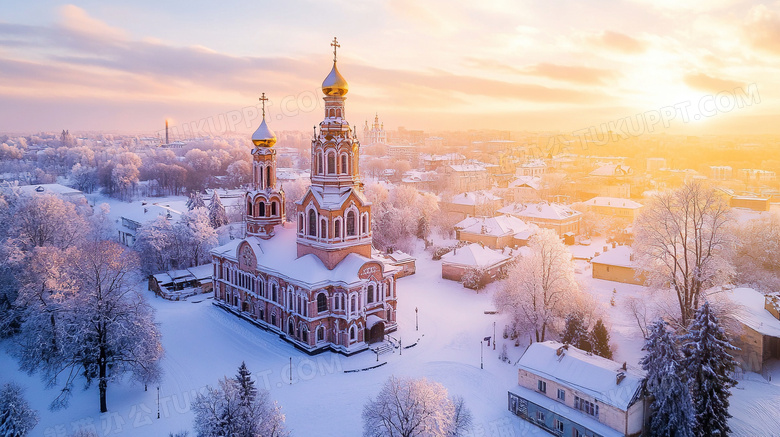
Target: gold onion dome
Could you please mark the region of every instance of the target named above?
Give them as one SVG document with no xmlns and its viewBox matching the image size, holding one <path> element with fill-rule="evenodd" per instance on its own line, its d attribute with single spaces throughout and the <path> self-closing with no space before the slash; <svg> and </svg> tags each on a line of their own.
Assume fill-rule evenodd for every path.
<svg viewBox="0 0 780 437">
<path fill-rule="evenodd" d="M 348 92 L 348 84 L 344 77 L 340 74 L 334 60 L 333 68 L 322 84 L 322 90 L 325 95 L 332 96 L 345 96 Z"/>
<path fill-rule="evenodd" d="M 273 131 L 267 126 L 265 118 L 264 117 L 261 124 L 253 134 L 252 137 L 252 141 L 256 147 L 273 147 L 277 141 L 277 138 Z"/>
</svg>

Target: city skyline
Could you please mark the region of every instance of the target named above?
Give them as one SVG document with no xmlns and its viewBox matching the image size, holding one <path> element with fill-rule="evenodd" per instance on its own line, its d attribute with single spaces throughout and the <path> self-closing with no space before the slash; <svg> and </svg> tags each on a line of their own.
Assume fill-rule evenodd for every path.
<svg viewBox="0 0 780 437">
<path fill-rule="evenodd" d="M 192 5 L 164 5 L 143 1 L 130 4 L 109 5 L 88 1 L 75 5 L 46 0 L 34 8 L 13 0 L 0 6 L 0 78 L 0 131 L 15 132 L 47 130 L 157 132 L 166 118 L 175 126 L 210 119 L 231 125 L 236 132 L 250 132 L 258 117 L 246 108 L 257 105 L 261 91 L 269 95 L 270 124 L 277 130 L 306 130 L 320 118 L 322 104 L 318 86 L 327 73 L 332 37 L 340 38 L 339 69 L 356 92 L 351 94 L 349 118 L 359 127 L 377 111 L 388 127 L 433 130 L 479 129 L 576 131 L 671 107 L 688 110 L 670 123 L 671 133 L 780 133 L 772 121 L 780 110 L 777 58 L 780 54 L 780 16 L 778 4 L 742 1 L 693 2 L 689 3 L 631 1 L 582 5 L 574 2 L 547 4 L 496 2 L 457 5 L 407 2 L 372 2 L 350 5 L 335 2 L 286 5 L 232 2 L 215 10 Z"/>
</svg>

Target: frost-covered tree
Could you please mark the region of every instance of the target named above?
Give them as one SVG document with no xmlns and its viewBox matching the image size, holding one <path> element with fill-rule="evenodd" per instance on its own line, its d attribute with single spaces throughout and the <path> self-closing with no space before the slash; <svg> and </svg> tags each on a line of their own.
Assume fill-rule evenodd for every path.
<svg viewBox="0 0 780 437">
<path fill-rule="evenodd" d="M 204 208 L 196 208 L 183 214 L 180 220 L 174 227 L 177 242 L 180 247 L 178 251 L 180 261 L 177 266 L 179 268 L 195 265 L 199 265 L 209 259 L 209 252 L 218 242 L 217 234 L 214 228 L 210 225 L 208 214 Z"/>
<path fill-rule="evenodd" d="M 643 208 L 635 222 L 636 238 L 634 249 L 638 255 L 639 270 L 647 276 L 649 286 L 664 290 L 670 287 L 675 291 L 680 311 L 678 321 L 681 327 L 686 327 L 698 307 L 701 293 L 708 288 L 725 283 L 733 274 L 733 268 L 729 261 L 732 243 L 728 226 L 730 222 L 729 208 L 722 196 L 711 187 L 694 180 L 676 190 L 660 193 Z"/>
<path fill-rule="evenodd" d="M 239 160 L 230 164 L 227 168 L 228 183 L 233 187 L 239 187 L 251 182 L 252 172 L 252 168 L 250 162 L 243 160 Z"/>
<path fill-rule="evenodd" d="M 696 417 L 695 435 L 699 437 L 716 436 L 728 436 L 731 431 L 728 425 L 728 420 L 731 416 L 728 411 L 729 405 L 730 389 L 737 383 L 731 376 L 736 364 L 729 351 L 738 349 L 729 343 L 717 317 L 711 309 L 708 301 L 699 308 L 686 336 L 682 336 L 684 357 L 682 365 L 687 374 Z"/>
<path fill-rule="evenodd" d="M 80 241 L 85 235 L 87 228 L 84 218 L 78 213 L 74 204 L 64 200 L 57 196 L 48 194 L 20 196 L 13 205 L 9 234 L 19 242 L 22 250 L 27 251 L 34 247 L 51 246 L 62 248 L 71 247 Z"/>
<path fill-rule="evenodd" d="M 208 213 L 210 222 L 212 227 L 216 229 L 220 227 L 229 223 L 227 215 L 225 209 L 217 192 L 217 190 L 213 190 L 212 197 L 208 209 Z"/>
<path fill-rule="evenodd" d="M 560 341 L 580 349 L 588 352 L 592 350 L 591 340 L 588 331 L 588 327 L 581 312 L 575 311 L 566 316 L 564 331 Z"/>
<path fill-rule="evenodd" d="M 5 437 L 25 437 L 37 424 L 39 419 L 36 411 L 31 408 L 23 396 L 23 391 L 21 387 L 15 383 L 11 382 L 3 384 L 0 388 L 0 436 Z"/>
<path fill-rule="evenodd" d="M 385 383 L 375 399 L 370 400 L 364 407 L 362 415 L 363 419 L 363 436 L 368 437 L 439 437 L 464 435 L 471 428 L 471 415 L 461 398 L 449 398 L 446 390 L 441 384 L 423 379 L 396 378 L 391 376 Z"/>
<path fill-rule="evenodd" d="M 250 374 L 243 362 L 235 378 L 229 379 L 225 377 L 219 381 L 218 387 L 207 387 L 206 392 L 197 396 L 193 403 L 192 408 L 195 414 L 194 428 L 199 437 L 284 437 L 289 435 L 284 426 L 284 417 L 279 406 L 271 400 L 267 390 L 256 390 Z"/>
<path fill-rule="evenodd" d="M 97 382 L 101 413 L 107 411 L 106 396 L 108 384 L 130 375 L 143 384 L 157 381 L 160 375 L 158 362 L 162 355 L 160 336 L 153 317 L 153 310 L 134 289 L 131 276 L 137 267 L 137 260 L 134 254 L 113 241 L 87 242 L 65 265 L 68 272 L 56 281 L 72 284 L 72 289 L 61 290 L 62 285 L 50 286 L 56 294 L 43 291 L 42 295 L 51 294 L 52 307 L 57 310 L 46 313 L 34 311 L 29 314 L 44 314 L 25 320 L 18 336 L 20 360 L 23 369 L 31 373 L 38 371 L 49 388 L 60 384 L 60 392 L 50 406 L 55 409 L 67 406 L 77 379 L 83 376 L 87 387 Z M 44 356 L 40 349 L 48 350 Z"/>
<path fill-rule="evenodd" d="M 644 347 L 646 354 L 639 363 L 646 372 L 646 383 L 648 392 L 654 397 L 651 404 L 650 435 L 665 437 L 694 437 L 695 415 L 692 405 L 692 401 L 687 382 L 681 377 L 683 370 L 680 354 L 674 336 L 667 328 L 667 322 L 659 320 L 648 327 L 649 334 Z"/>
<path fill-rule="evenodd" d="M 574 272 L 574 265 L 571 254 L 556 233 L 552 230 L 542 229 L 533 236 L 529 242 L 530 254 L 519 258 L 510 269 L 508 278 L 494 296 L 494 301 L 498 310 L 511 316 L 514 324 L 520 330 L 530 331 L 533 335 L 532 341 L 544 341 L 550 329 L 559 329 L 565 317 L 581 300 L 579 289 Z"/>
<path fill-rule="evenodd" d="M 597 355 L 601 356 L 605 358 L 612 359 L 612 351 L 610 345 L 610 336 L 609 332 L 601 319 L 598 319 L 594 325 L 590 335 L 590 342 L 592 346 L 592 352 Z"/>
<path fill-rule="evenodd" d="M 780 289 L 780 259 L 777 255 L 780 251 L 780 214 L 773 214 L 739 224 L 734 231 L 736 244 L 734 260 L 738 283 L 747 285 L 763 292 L 769 292 Z"/>
<path fill-rule="evenodd" d="M 154 220 L 145 224 L 138 229 L 135 242 L 133 247 L 140 255 L 140 257 L 143 261 L 142 268 L 145 273 L 154 273 L 167 270 L 169 268 L 171 260 L 175 259 L 176 243 L 176 236 L 173 226 L 167 218 L 163 216 L 159 216 Z"/>
<path fill-rule="evenodd" d="M 206 208 L 205 202 L 204 202 L 202 197 L 199 192 L 194 192 L 194 191 L 190 193 L 189 198 L 186 204 L 188 210 L 192 210 L 198 208 Z"/>
</svg>

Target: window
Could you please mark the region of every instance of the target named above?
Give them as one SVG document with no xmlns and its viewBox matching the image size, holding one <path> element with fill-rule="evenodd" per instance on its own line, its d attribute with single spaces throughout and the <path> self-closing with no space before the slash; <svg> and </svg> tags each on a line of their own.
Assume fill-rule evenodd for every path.
<svg viewBox="0 0 780 437">
<path fill-rule="evenodd" d="M 271 216 L 276 216 L 277 214 L 277 201 L 276 203 L 275 201 L 271 203 Z"/>
<path fill-rule="evenodd" d="M 350 340 L 354 340 L 353 341 L 356 339 L 356 330 L 354 326 L 353 325 L 350 329 Z"/>
<path fill-rule="evenodd" d="M 543 411 L 539 410 L 537 410 L 536 413 L 536 420 L 539 422 L 544 422 L 545 420 L 545 415 Z"/>
<path fill-rule="evenodd" d="M 344 174 L 348 173 L 347 162 L 347 157 L 346 155 L 342 155 L 341 158 L 341 173 Z"/>
<path fill-rule="evenodd" d="M 324 239 L 327 238 L 327 224 L 326 220 L 322 220 L 321 222 L 320 231 L 320 237 Z"/>
<path fill-rule="evenodd" d="M 291 318 L 288 322 L 288 334 L 290 335 L 294 335 L 295 333 L 295 329 L 294 322 Z"/>
<path fill-rule="evenodd" d="M 278 285 L 274 284 L 272 286 L 272 301 L 277 302 L 278 302 L 278 291 L 277 286 Z"/>
<path fill-rule="evenodd" d="M 320 326 L 320 327 L 317 328 L 316 337 L 317 341 L 324 341 L 325 339 L 325 332 L 324 328 Z"/>
<path fill-rule="evenodd" d="M 583 434 L 579 433 L 581 432 L 575 428 L 573 428 L 572 431 L 572 437 L 584 437 Z"/>
<path fill-rule="evenodd" d="M 557 392 L 557 399 L 563 401 L 565 401 L 565 390 L 561 389 L 558 389 Z"/>
<path fill-rule="evenodd" d="M 304 232 L 304 218 L 303 214 L 299 214 L 298 221 L 298 228 L 299 233 L 303 234 Z"/>
<path fill-rule="evenodd" d="M 317 311 L 321 313 L 322 312 L 327 311 L 327 298 L 324 292 L 317 295 Z"/>
<path fill-rule="evenodd" d="M 368 227 L 368 219 L 367 221 L 368 216 L 367 215 L 363 215 L 362 220 L 362 226 L 361 230 L 363 234 L 367 234 L 369 232 Z"/>
<path fill-rule="evenodd" d="M 309 229 L 308 234 L 311 236 L 316 236 L 316 224 L 317 218 L 316 219 L 317 214 L 316 213 L 313 209 L 309 211 Z"/>
<path fill-rule="evenodd" d="M 553 428 L 557 433 L 562 434 L 564 430 L 564 423 L 557 419 L 554 419 Z"/>
<path fill-rule="evenodd" d="M 317 174 L 322 174 L 323 172 L 323 167 L 322 163 L 323 157 L 321 153 L 318 153 L 316 158 L 317 166 Z"/>
<path fill-rule="evenodd" d="M 367 294 L 367 303 L 371 304 L 372 303 L 374 302 L 374 287 L 373 285 L 369 285 L 368 287 Z"/>
<path fill-rule="evenodd" d="M 252 216 L 253 214 L 252 209 L 252 205 L 251 200 L 248 200 L 247 205 L 247 214 L 248 216 Z"/>
<path fill-rule="evenodd" d="M 258 205 L 258 216 L 260 217 L 264 217 L 265 215 L 265 203 L 263 202 L 259 202 Z"/>
<path fill-rule="evenodd" d="M 341 236 L 341 220 L 336 219 L 334 223 L 334 237 L 336 238 L 340 238 Z"/>
<path fill-rule="evenodd" d="M 574 408 L 584 412 L 592 416 L 598 417 L 599 411 L 599 407 L 593 403 L 575 396 L 574 403 Z"/>
<path fill-rule="evenodd" d="M 350 312 L 356 312 L 356 298 L 354 295 L 352 298 L 351 296 L 351 301 Z"/>
<path fill-rule="evenodd" d="M 264 180 L 264 169 L 265 168 L 261 167 L 259 169 L 259 179 L 258 179 L 261 186 Z"/>
<path fill-rule="evenodd" d="M 335 154 L 333 153 L 329 153 L 327 157 L 327 170 L 328 174 L 335 174 L 335 165 L 336 167 L 335 160 Z"/>
<path fill-rule="evenodd" d="M 270 168 L 268 169 L 266 169 L 266 188 L 271 187 L 272 187 L 272 183 L 271 178 L 272 174 L 270 170 L 271 170 Z"/>
<path fill-rule="evenodd" d="M 541 393 L 546 393 L 546 382 L 541 380 L 538 380 L 538 384 L 537 385 L 538 391 L 543 392 Z"/>
<path fill-rule="evenodd" d="M 355 221 L 356 220 L 354 211 L 350 211 L 347 213 L 346 222 L 346 235 L 349 236 L 353 236 L 356 234 L 355 227 L 356 224 Z"/>
</svg>

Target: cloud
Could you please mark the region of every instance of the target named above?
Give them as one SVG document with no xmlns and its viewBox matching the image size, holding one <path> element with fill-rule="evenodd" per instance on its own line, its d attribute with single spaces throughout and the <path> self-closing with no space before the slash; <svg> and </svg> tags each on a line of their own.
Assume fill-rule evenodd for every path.
<svg viewBox="0 0 780 437">
<path fill-rule="evenodd" d="M 767 8 L 764 4 L 753 7 L 749 12 L 747 21 L 744 26 L 743 29 L 752 47 L 759 50 L 777 55 L 780 55 L 780 14 Z"/>
<path fill-rule="evenodd" d="M 722 79 L 710 76 L 703 73 L 697 74 L 689 74 L 684 76 L 683 80 L 685 84 L 694 89 L 709 92 L 716 93 L 724 91 L 730 91 L 743 86 L 745 84 L 735 81 Z"/>
<path fill-rule="evenodd" d="M 124 39 L 127 35 L 124 30 L 110 26 L 103 22 L 88 15 L 85 10 L 74 5 L 71 4 L 60 7 L 61 24 L 63 28 L 78 33 L 84 33 L 99 36 L 106 38 L 119 39 Z"/>
<path fill-rule="evenodd" d="M 612 79 L 617 75 L 615 71 L 581 66 L 571 66 L 546 63 L 541 63 L 532 66 L 527 69 L 528 74 L 545 77 L 556 80 L 585 84 L 603 84 Z"/>
<path fill-rule="evenodd" d="M 647 47 L 646 43 L 638 39 L 619 32 L 609 31 L 604 31 L 597 35 L 593 35 L 587 38 L 587 41 L 596 46 L 597 46 L 625 54 L 636 54 L 644 52 Z"/>
</svg>

